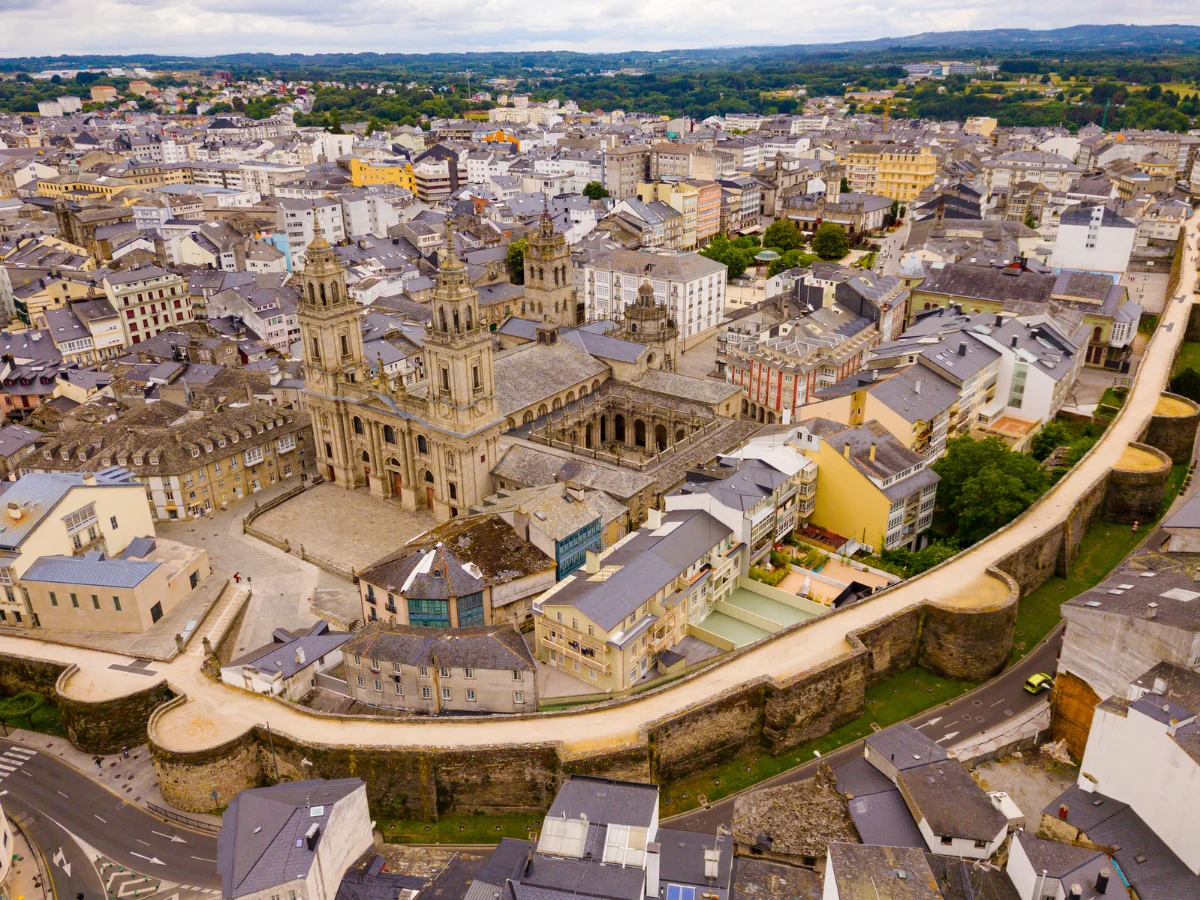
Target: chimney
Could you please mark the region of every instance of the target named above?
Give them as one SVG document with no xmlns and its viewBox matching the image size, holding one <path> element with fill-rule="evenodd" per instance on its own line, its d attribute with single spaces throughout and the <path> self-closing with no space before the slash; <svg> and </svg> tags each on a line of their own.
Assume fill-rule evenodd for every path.
<svg viewBox="0 0 1200 900">
<path fill-rule="evenodd" d="M 646 897 L 659 898 L 660 855 L 661 847 L 659 843 L 652 842 L 647 844 L 646 851 L 646 863 L 645 867 L 646 877 L 646 886 L 645 893 Z"/>
<path fill-rule="evenodd" d="M 1004 323 L 1003 317 L 1001 314 L 997 313 L 995 317 L 995 327 L 1001 327 Z"/>
<path fill-rule="evenodd" d="M 1102 868 L 1097 875 L 1095 886 L 1095 893 L 1101 895 L 1106 894 L 1108 884 L 1111 874 L 1110 869 Z"/>
<path fill-rule="evenodd" d="M 314 850 L 320 835 L 320 825 L 315 823 L 310 826 L 305 835 L 305 841 L 306 847 L 310 852 Z"/>
<path fill-rule="evenodd" d="M 1058 811 L 1058 818 L 1061 820 L 1067 820 L 1069 810 L 1067 804 L 1060 804 Z"/>
<path fill-rule="evenodd" d="M 1084 771 L 1078 781 L 1078 786 L 1083 792 L 1090 793 L 1094 793 L 1096 789 L 1096 781 L 1095 777 Z"/>
<path fill-rule="evenodd" d="M 652 530 L 662 527 L 663 517 L 661 511 L 655 508 L 647 510 L 646 526 Z"/>
<path fill-rule="evenodd" d="M 958 356 L 965 356 L 967 351 L 967 344 L 965 341 L 961 341 L 958 348 Z"/>
<path fill-rule="evenodd" d="M 1165 679 L 1156 676 L 1154 679 L 1154 693 L 1165 694 L 1168 687 L 1167 681 Z"/>
<path fill-rule="evenodd" d="M 1014 348 L 1018 346 L 1019 339 L 1019 335 L 1013 335 L 1010 342 L 1010 346 Z"/>
<path fill-rule="evenodd" d="M 302 665 L 306 663 L 306 656 L 304 648 L 301 646 L 296 649 L 295 658 L 296 663 Z"/>
<path fill-rule="evenodd" d="M 921 392 L 921 381 L 919 378 L 915 380 L 914 387 L 914 391 L 918 396 Z"/>
<path fill-rule="evenodd" d="M 876 455 L 876 449 L 877 445 L 876 442 L 871 442 L 870 446 L 869 455 L 869 461 L 875 461 Z"/>
<path fill-rule="evenodd" d="M 83 484 L 89 486 L 95 486 L 97 483 L 95 475 L 93 472 L 89 472 L 82 475 Z"/>
<path fill-rule="evenodd" d="M 1148 604 L 1144 617 L 1146 620 L 1152 620 L 1156 618 L 1158 605 L 1155 601 Z"/>
<path fill-rule="evenodd" d="M 843 452 L 844 458 L 849 459 L 851 454 L 851 447 L 849 441 L 844 445 Z"/>
<path fill-rule="evenodd" d="M 1082 887 L 1077 883 L 1073 883 L 1067 895 L 1067 900 L 1082 900 Z"/>
<path fill-rule="evenodd" d="M 7 503 L 8 509 L 8 515 L 11 521 L 19 521 L 22 516 L 22 511 L 20 507 L 16 502 L 11 501 Z"/>
<path fill-rule="evenodd" d="M 585 574 L 598 574 L 600 567 L 599 561 L 600 555 L 597 551 L 588 549 L 586 553 L 584 568 Z"/>
</svg>

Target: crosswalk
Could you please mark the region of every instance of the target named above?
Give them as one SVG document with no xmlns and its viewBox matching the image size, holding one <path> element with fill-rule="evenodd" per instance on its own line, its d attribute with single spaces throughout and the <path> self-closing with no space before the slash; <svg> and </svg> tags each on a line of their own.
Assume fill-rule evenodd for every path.
<svg viewBox="0 0 1200 900">
<path fill-rule="evenodd" d="M 31 750 L 22 747 L 12 746 L 0 756 L 0 781 L 4 780 L 7 776 L 17 771 L 23 764 L 36 755 L 37 751 Z"/>
</svg>

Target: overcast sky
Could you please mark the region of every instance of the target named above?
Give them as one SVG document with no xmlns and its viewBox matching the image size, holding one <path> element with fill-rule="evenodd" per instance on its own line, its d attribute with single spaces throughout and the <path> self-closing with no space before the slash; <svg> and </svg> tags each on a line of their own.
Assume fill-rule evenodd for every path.
<svg viewBox="0 0 1200 900">
<path fill-rule="evenodd" d="M 911 34 L 923 32 L 1020 26 L 1050 28 L 1082 23 L 1200 24 L 1200 3 L 1157 0 L 1094 0 L 1084 3 L 1059 0 L 827 0 L 555 0 L 546 3 L 527 0 L 187 0 L 0 0 L 0 56 L 95 52 L 205 55 L 240 51 L 289 52 L 377 51 L 406 52 L 553 49 L 589 51 L 826 42 Z"/>
</svg>

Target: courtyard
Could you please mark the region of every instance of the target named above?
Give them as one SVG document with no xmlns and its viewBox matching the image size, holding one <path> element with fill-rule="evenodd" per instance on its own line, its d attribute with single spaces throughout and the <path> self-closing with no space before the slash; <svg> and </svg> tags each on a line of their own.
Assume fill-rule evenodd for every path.
<svg viewBox="0 0 1200 900">
<path fill-rule="evenodd" d="M 329 483 L 322 483 L 265 512 L 254 521 L 254 527 L 275 540 L 288 542 L 293 552 L 303 549 L 306 556 L 326 561 L 342 569 L 359 571 L 439 523 L 429 510 L 407 511 L 396 502 L 377 498 L 364 489 L 349 491 Z"/>
</svg>

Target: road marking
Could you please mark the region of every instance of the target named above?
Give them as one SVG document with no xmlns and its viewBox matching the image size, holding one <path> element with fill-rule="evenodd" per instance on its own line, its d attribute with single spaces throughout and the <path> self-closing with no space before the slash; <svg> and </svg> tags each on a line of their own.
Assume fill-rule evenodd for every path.
<svg viewBox="0 0 1200 900">
<path fill-rule="evenodd" d="M 63 869 L 68 878 L 72 877 L 71 870 L 71 864 L 67 861 L 64 853 L 60 845 L 56 853 L 52 857 L 53 863 Z"/>
<path fill-rule="evenodd" d="M 960 732 L 954 731 L 956 732 L 951 732 L 934 742 L 939 743 L 948 740 L 956 736 Z"/>
<path fill-rule="evenodd" d="M 55 791 L 65 798 L 69 799 L 68 795 L 60 791 Z"/>
<path fill-rule="evenodd" d="M 917 726 L 918 730 L 925 727 L 934 725 L 941 721 L 943 717 L 936 717 L 932 719 L 919 726 Z"/>
<path fill-rule="evenodd" d="M 94 817 L 100 821 L 105 824 L 107 824 L 105 820 L 99 816 L 94 814 Z"/>
<path fill-rule="evenodd" d="M 187 843 L 187 841 L 181 838 L 176 835 L 170 835 L 155 831 L 152 830 L 152 833 L 162 837 L 167 838 L 172 842 Z"/>
<path fill-rule="evenodd" d="M 989 706 L 994 707 L 1003 703 L 1006 702 L 1004 699 L 999 699 L 1001 700 L 998 700 Z"/>
<path fill-rule="evenodd" d="M 32 774 L 22 769 L 21 768 L 18 772 L 27 776 L 32 778 L 33 776 Z"/>
<path fill-rule="evenodd" d="M 164 862 L 156 857 L 148 857 L 131 851 L 129 855 L 146 860 L 154 864 L 161 865 L 165 865 Z"/>
<path fill-rule="evenodd" d="M 147 842 L 143 841 L 140 839 L 134 839 L 138 841 L 137 842 L 142 844 L 146 846 L 150 846 L 151 845 Z"/>
<path fill-rule="evenodd" d="M 214 859 L 210 859 L 193 856 L 191 856 L 192 859 L 202 861 L 215 863 L 217 861 Z"/>
<path fill-rule="evenodd" d="M 4 770 L 5 772 L 10 773 L 16 771 L 16 767 L 10 767 L 1 763 L 0 764 L 0 770 Z"/>
</svg>

